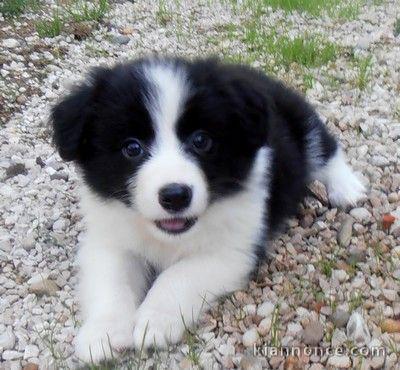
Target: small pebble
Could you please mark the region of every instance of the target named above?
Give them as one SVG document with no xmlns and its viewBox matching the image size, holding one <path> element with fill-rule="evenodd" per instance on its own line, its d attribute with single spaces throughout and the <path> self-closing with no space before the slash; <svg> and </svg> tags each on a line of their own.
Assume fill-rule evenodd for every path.
<svg viewBox="0 0 400 370">
<path fill-rule="evenodd" d="M 270 302 L 265 302 L 258 306 L 257 310 L 257 314 L 263 317 L 267 317 L 271 316 L 275 308 L 275 305 Z"/>
<path fill-rule="evenodd" d="M 328 360 L 327 365 L 336 368 L 343 369 L 347 369 L 351 367 L 351 361 L 349 357 L 347 356 L 340 355 L 336 355 L 328 358 Z"/>
<path fill-rule="evenodd" d="M 29 292 L 35 294 L 39 296 L 43 295 L 47 295 L 52 296 L 50 295 L 55 295 L 58 290 L 59 292 L 59 288 L 56 283 L 52 280 L 46 279 L 42 279 L 42 280 L 36 283 L 31 284 L 29 287 Z"/>
<path fill-rule="evenodd" d="M 259 337 L 257 330 L 255 328 L 251 328 L 253 329 L 250 329 L 243 334 L 242 341 L 244 346 L 247 347 L 252 347 L 257 341 Z"/>
<path fill-rule="evenodd" d="M 23 356 L 23 354 L 17 351 L 13 350 L 5 350 L 2 355 L 3 360 L 7 361 L 21 359 Z"/>
<path fill-rule="evenodd" d="M 19 44 L 18 40 L 11 38 L 7 38 L 9 39 L 4 39 L 2 43 L 3 47 L 11 49 L 13 49 L 19 46 Z"/>
<path fill-rule="evenodd" d="M 371 213 L 366 209 L 364 208 L 355 208 L 350 211 L 350 215 L 359 222 L 363 222 L 370 221 L 372 217 Z"/>
<path fill-rule="evenodd" d="M 339 309 L 337 309 L 332 315 L 331 320 L 335 326 L 335 327 L 340 328 L 344 327 L 347 325 L 350 315 L 349 313 L 343 310 Z"/>
<path fill-rule="evenodd" d="M 39 348 L 35 345 L 27 345 L 25 348 L 24 355 L 24 359 L 27 360 L 31 358 L 35 358 L 39 356 Z"/>
<path fill-rule="evenodd" d="M 240 362 L 240 369 L 245 370 L 262 370 L 262 366 L 258 358 L 253 356 L 243 356 Z"/>
<path fill-rule="evenodd" d="M 318 345 L 322 339 L 324 335 L 324 329 L 322 324 L 318 321 L 311 321 L 304 329 L 302 337 L 304 343 L 309 345 L 314 346 Z"/>
<path fill-rule="evenodd" d="M 361 314 L 357 312 L 353 312 L 348 321 L 346 329 L 346 334 L 349 339 L 350 340 L 359 347 L 364 345 L 368 345 L 371 340 L 371 336 L 367 326 Z"/>
<path fill-rule="evenodd" d="M 352 229 L 354 221 L 351 217 L 347 217 L 342 223 L 338 232 L 337 237 L 337 238 L 339 245 L 345 248 L 349 246 L 352 235 Z"/>
<path fill-rule="evenodd" d="M 27 174 L 27 170 L 24 164 L 22 163 L 17 163 L 12 165 L 6 169 L 6 178 L 8 179 L 14 177 L 18 175 L 25 175 Z"/>
<path fill-rule="evenodd" d="M 130 37 L 125 35 L 118 35 L 113 37 L 113 42 L 117 44 L 124 45 L 130 42 Z"/>
</svg>

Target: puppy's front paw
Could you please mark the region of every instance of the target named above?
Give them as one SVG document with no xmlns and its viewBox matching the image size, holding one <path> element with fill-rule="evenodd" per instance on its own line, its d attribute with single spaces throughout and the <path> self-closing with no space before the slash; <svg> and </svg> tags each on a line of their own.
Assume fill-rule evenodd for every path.
<svg viewBox="0 0 400 370">
<path fill-rule="evenodd" d="M 184 326 L 182 318 L 163 312 L 161 308 L 157 310 L 144 308 L 138 310 L 136 316 L 134 333 L 133 338 L 135 349 L 147 348 L 153 346 L 159 348 L 166 348 L 169 343 L 176 344 L 181 338 L 184 331 Z"/>
<path fill-rule="evenodd" d="M 321 171 L 317 176 L 327 187 L 329 200 L 333 206 L 347 207 L 348 206 L 355 206 L 359 200 L 365 199 L 365 194 L 366 190 L 361 181 L 360 181 L 346 162 L 342 151 L 339 149 L 328 161 L 326 165 L 319 171 Z"/>
<path fill-rule="evenodd" d="M 133 347 L 133 319 L 129 320 L 126 320 L 122 317 L 112 319 L 106 318 L 104 319 L 90 320 L 81 327 L 77 336 L 75 339 L 75 354 L 80 360 L 86 363 L 98 363 L 112 358 L 125 349 Z"/>
<path fill-rule="evenodd" d="M 342 207 L 351 206 L 355 206 L 359 200 L 364 199 L 366 190 L 364 186 L 358 178 L 350 171 L 348 171 L 345 177 L 338 177 L 333 180 L 328 186 L 328 194 L 330 201 L 333 206 L 338 206 Z"/>
</svg>

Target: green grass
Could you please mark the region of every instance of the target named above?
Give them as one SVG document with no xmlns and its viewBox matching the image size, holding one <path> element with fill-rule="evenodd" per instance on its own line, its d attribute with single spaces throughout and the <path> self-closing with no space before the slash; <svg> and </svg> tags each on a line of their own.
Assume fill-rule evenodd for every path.
<svg viewBox="0 0 400 370">
<path fill-rule="evenodd" d="M 361 6 L 361 2 L 357 1 L 353 1 L 355 2 L 349 2 L 349 4 L 346 4 L 346 2 L 342 2 L 342 4 L 335 9 L 335 8 L 330 10 L 329 13 L 330 16 L 339 19 L 349 20 L 356 19 L 360 12 Z"/>
<path fill-rule="evenodd" d="M 66 362 L 67 357 L 63 350 L 58 347 L 57 342 L 56 336 L 57 328 L 57 322 L 53 321 L 48 327 L 41 330 L 40 331 L 35 329 L 36 333 L 40 339 L 43 345 L 47 348 L 51 355 L 53 359 L 55 367 L 62 369 L 66 369 Z"/>
<path fill-rule="evenodd" d="M 0 7 L 0 13 L 1 13 L 6 17 L 11 17 L 18 16 L 27 11 L 31 10 L 35 10 L 39 9 L 41 4 L 39 0 L 5 0 L 1 2 Z"/>
<path fill-rule="evenodd" d="M 370 246 L 373 251 L 374 255 L 378 262 L 379 263 L 380 263 L 386 260 L 386 254 L 382 247 L 382 245 L 378 242 L 370 245 Z"/>
<path fill-rule="evenodd" d="M 396 36 L 400 35 L 400 18 L 398 18 L 395 23 L 394 28 L 394 35 Z"/>
<path fill-rule="evenodd" d="M 281 36 L 271 46 L 271 52 L 274 52 L 280 59 L 282 63 L 290 64 L 294 62 L 307 67 L 315 67 L 323 65 L 336 58 L 337 51 L 337 47 L 336 45 L 325 40 L 318 36 L 301 36 L 291 39 L 285 36 Z"/>
<path fill-rule="evenodd" d="M 354 59 L 355 66 L 357 71 L 357 75 L 355 81 L 356 87 L 361 90 L 365 90 L 367 86 L 371 79 L 372 67 L 372 56 L 370 55 L 366 57 L 359 57 Z"/>
<path fill-rule="evenodd" d="M 356 291 L 351 293 L 351 294 L 348 304 L 349 302 L 349 309 L 350 313 L 352 312 L 362 305 L 363 301 L 363 296 L 361 291 L 359 290 Z"/>
<path fill-rule="evenodd" d="M 272 314 L 271 327 L 270 334 L 271 332 L 271 340 L 270 345 L 277 348 L 280 347 L 280 303 L 277 303 Z"/>
<path fill-rule="evenodd" d="M 64 26 L 63 20 L 58 12 L 55 12 L 50 20 L 43 20 L 37 21 L 35 25 L 37 33 L 38 33 L 39 37 L 43 38 L 48 37 L 55 37 L 61 34 L 62 31 Z"/>
<path fill-rule="evenodd" d="M 312 88 L 314 84 L 315 80 L 315 78 L 312 73 L 306 72 L 303 76 L 303 91 L 306 92 L 307 90 Z"/>
<path fill-rule="evenodd" d="M 194 366 L 199 366 L 200 364 L 200 356 L 204 349 L 204 343 L 195 330 L 191 329 L 185 328 L 184 339 L 185 337 L 185 342 L 188 346 L 188 350 L 187 357 Z"/>
<path fill-rule="evenodd" d="M 264 0 L 264 5 L 270 6 L 274 9 L 279 8 L 284 10 L 288 12 L 297 11 L 302 12 L 306 12 L 313 15 L 319 15 L 324 10 L 331 6 L 338 1 L 326 0 Z"/>
<path fill-rule="evenodd" d="M 231 0 L 236 9 L 241 5 L 241 6 L 251 10 L 254 14 L 258 16 L 267 12 L 267 8 L 270 7 L 275 10 L 277 9 L 281 9 L 289 13 L 296 11 L 301 13 L 305 13 L 312 16 L 319 16 L 324 13 L 326 13 L 330 16 L 337 19 L 355 19 L 359 13 L 361 6 L 364 3 L 360 0 L 356 0 L 351 2 L 347 2 L 342 0 L 247 0 L 240 2 L 237 0 Z"/>
<path fill-rule="evenodd" d="M 332 60 L 336 59 L 338 52 L 338 46 L 326 40 L 322 36 L 316 35 L 306 35 L 298 36 L 292 39 L 286 36 L 278 36 L 274 33 L 267 33 L 261 30 L 256 23 L 250 23 L 246 30 L 243 41 L 248 47 L 248 52 L 258 54 L 262 59 L 264 55 L 266 56 L 273 55 L 276 63 L 288 67 L 294 62 L 308 68 L 318 67 L 327 63 Z"/>
<path fill-rule="evenodd" d="M 158 7 L 156 13 L 156 18 L 158 22 L 159 23 L 164 26 L 169 22 L 171 21 L 172 17 L 172 15 L 170 10 L 168 7 L 166 0 L 158 0 Z"/>
<path fill-rule="evenodd" d="M 64 28 L 66 23 L 72 22 L 76 23 L 89 22 L 99 22 L 104 18 L 110 7 L 109 1 L 107 0 L 87 1 L 77 0 L 62 7 L 58 10 L 54 12 L 51 18 L 44 19 L 40 20 L 35 23 L 36 30 L 39 36 L 43 38 L 46 37 L 54 37 L 60 35 Z"/>
<path fill-rule="evenodd" d="M 389 338 L 386 343 L 389 350 L 389 353 L 395 353 L 398 357 L 400 354 L 400 346 L 391 338 Z"/>
<path fill-rule="evenodd" d="M 97 22 L 102 20 L 108 11 L 110 6 L 108 0 L 100 0 L 91 2 L 87 1 L 82 1 L 78 0 L 73 3 L 69 6 L 64 8 L 67 15 L 68 15 L 69 19 L 75 22 L 93 21 Z"/>
<path fill-rule="evenodd" d="M 323 259 L 318 262 L 320 269 L 323 274 L 329 278 L 331 278 L 334 266 L 334 262 L 330 260 L 326 259 Z"/>
</svg>

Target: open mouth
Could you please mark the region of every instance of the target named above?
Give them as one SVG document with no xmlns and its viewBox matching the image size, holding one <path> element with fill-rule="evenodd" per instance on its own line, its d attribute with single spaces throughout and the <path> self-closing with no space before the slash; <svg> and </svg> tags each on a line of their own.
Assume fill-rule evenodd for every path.
<svg viewBox="0 0 400 370">
<path fill-rule="evenodd" d="M 155 221 L 155 225 L 161 230 L 170 234 L 179 234 L 189 230 L 196 222 L 198 218 L 192 217 L 194 218 L 175 217 L 177 218 L 170 218 L 166 219 L 158 220 Z"/>
</svg>

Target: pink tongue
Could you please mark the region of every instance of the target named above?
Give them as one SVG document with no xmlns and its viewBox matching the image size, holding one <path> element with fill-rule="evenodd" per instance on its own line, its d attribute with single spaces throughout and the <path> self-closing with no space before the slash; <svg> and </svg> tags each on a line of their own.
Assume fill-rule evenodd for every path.
<svg viewBox="0 0 400 370">
<path fill-rule="evenodd" d="M 166 219 L 168 220 L 164 220 L 160 221 L 162 228 L 169 230 L 173 230 L 173 231 L 182 229 L 183 227 L 184 229 L 185 223 L 186 223 L 184 219 Z"/>
</svg>

